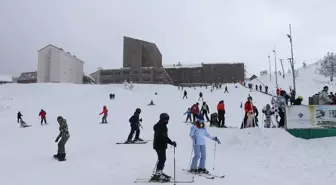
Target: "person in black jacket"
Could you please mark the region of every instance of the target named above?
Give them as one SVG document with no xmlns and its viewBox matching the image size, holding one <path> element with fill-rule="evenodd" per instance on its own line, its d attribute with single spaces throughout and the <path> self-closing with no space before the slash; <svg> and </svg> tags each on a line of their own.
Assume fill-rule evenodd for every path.
<svg viewBox="0 0 336 185">
<path fill-rule="evenodd" d="M 129 120 L 131 128 L 131 130 L 127 139 L 126 143 L 130 143 L 138 141 L 143 141 L 140 137 L 139 139 L 140 134 L 140 130 L 139 127 L 141 126 L 140 122 L 142 122 L 142 117 L 140 120 L 139 116 L 141 112 L 141 109 L 139 108 L 137 108 L 134 114 Z M 134 133 L 135 131 L 136 133 L 135 137 L 133 141 L 132 140 Z"/>
<path fill-rule="evenodd" d="M 167 125 L 169 120 L 169 116 L 167 113 L 163 113 L 160 115 L 160 119 L 158 123 L 154 125 L 153 130 L 154 128 L 154 136 L 153 147 L 157 154 L 158 158 L 157 164 L 156 167 L 156 171 L 152 177 L 151 176 L 151 181 L 163 181 L 165 182 L 170 181 L 171 177 L 163 173 L 162 172 L 163 169 L 165 164 L 166 158 L 166 154 L 167 144 L 169 144 L 175 147 L 176 147 L 176 142 L 171 140 L 168 136 L 168 130 Z"/>
</svg>

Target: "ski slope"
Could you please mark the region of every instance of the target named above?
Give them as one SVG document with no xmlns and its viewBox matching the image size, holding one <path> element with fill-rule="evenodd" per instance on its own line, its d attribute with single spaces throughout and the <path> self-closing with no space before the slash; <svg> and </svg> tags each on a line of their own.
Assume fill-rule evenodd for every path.
<svg viewBox="0 0 336 185">
<path fill-rule="evenodd" d="M 193 176 L 181 170 L 188 168 L 192 147 L 192 140 L 188 137 L 190 125 L 184 123 L 185 118 L 182 114 L 193 104 L 197 102 L 199 91 L 203 92 L 205 100 L 209 104 L 210 112 L 214 112 L 219 101 L 224 100 L 226 107 L 226 122 L 228 126 L 239 127 L 243 117 L 243 111 L 240 107 L 241 102 L 244 103 L 249 92 L 259 110 L 270 101 L 270 97 L 257 92 L 250 92 L 245 88 L 231 84 L 227 86 L 230 94 L 223 94 L 224 90 L 210 92 L 210 88 L 187 89 L 189 99 L 182 100 L 183 93 L 173 86 L 165 85 L 135 85 L 133 91 L 123 89 L 123 85 L 85 85 L 63 84 L 7 84 L 0 86 L 0 143 L 2 147 L 0 153 L 0 184 L 9 185 L 113 185 L 132 185 L 136 178 L 149 178 L 156 163 L 157 157 L 155 152 L 152 148 L 152 142 L 142 145 L 118 145 L 114 143 L 125 141 L 130 130 L 128 119 L 138 107 L 142 109 L 143 126 L 140 137 L 144 139 L 153 139 L 153 126 L 158 120 L 159 114 L 163 112 L 169 113 L 171 118 L 168 126 L 170 138 L 177 142 L 176 155 L 176 171 L 177 179 L 191 178 Z M 335 138 L 328 138 L 308 141 L 295 138 L 282 129 L 270 129 L 266 130 L 259 128 L 241 130 L 237 129 L 208 128 L 211 134 L 220 138 L 222 144 L 216 146 L 215 171 L 227 175 L 224 179 L 209 180 L 196 175 L 194 184 L 201 185 L 205 184 L 220 185 L 254 184 L 263 185 L 314 185 L 318 184 L 329 185 L 334 184 L 336 179 L 335 174 L 336 168 L 334 157 L 336 153 Z M 57 152 L 57 145 L 54 141 L 58 134 L 58 124 L 55 118 L 60 115 L 67 119 L 69 130 L 71 136 L 66 146 L 68 160 L 64 162 L 59 162 L 52 159 L 52 155 Z M 212 171 L 214 156 L 214 141 L 207 141 L 207 168 Z M 173 148 L 168 147 L 165 171 L 168 175 L 173 175 Z M 23 114 L 24 121 L 34 126 L 27 128 L 20 128 L 16 121 L 16 114 L 19 110 Z M 41 108 L 47 110 L 48 126 L 40 126 L 38 114 Z M 105 104 L 109 110 L 108 124 L 100 124 L 101 118 L 99 114 Z M 116 100 L 108 100 L 109 93 L 116 93 Z M 147 106 L 151 99 L 155 102 L 156 106 Z"/>
</svg>

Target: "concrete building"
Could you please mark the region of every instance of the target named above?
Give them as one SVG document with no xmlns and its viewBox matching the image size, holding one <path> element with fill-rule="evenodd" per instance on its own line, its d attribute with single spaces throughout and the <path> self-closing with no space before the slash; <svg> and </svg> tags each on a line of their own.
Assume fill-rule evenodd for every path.
<svg viewBox="0 0 336 185">
<path fill-rule="evenodd" d="M 40 83 L 48 82 L 59 83 L 70 83 L 83 84 L 83 77 L 84 73 L 83 68 L 84 62 L 76 57 L 75 55 L 72 55 L 68 52 L 66 52 L 61 48 L 52 45 L 48 45 L 38 51 L 38 57 L 37 82 Z"/>
</svg>

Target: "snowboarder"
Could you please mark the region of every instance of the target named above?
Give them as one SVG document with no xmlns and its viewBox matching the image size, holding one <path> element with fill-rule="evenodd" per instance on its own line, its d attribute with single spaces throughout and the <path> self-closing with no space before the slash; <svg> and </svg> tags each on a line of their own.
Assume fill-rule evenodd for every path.
<svg viewBox="0 0 336 185">
<path fill-rule="evenodd" d="M 186 115 L 187 113 L 187 117 L 185 122 L 188 122 L 189 119 L 191 123 L 192 122 L 191 117 L 191 108 L 187 108 L 189 109 L 182 115 Z"/>
<path fill-rule="evenodd" d="M 191 127 L 189 136 L 190 136 L 193 141 L 193 144 L 194 156 L 192 160 L 192 163 L 190 167 L 190 172 L 195 173 L 203 173 L 207 174 L 210 172 L 205 169 L 206 156 L 206 144 L 205 137 L 206 137 L 215 141 L 219 144 L 221 143 L 217 137 L 213 137 L 208 133 L 206 128 L 205 127 L 204 122 L 200 121 L 197 121 L 196 124 Z M 198 168 L 197 165 L 199 158 L 200 162 L 198 166 Z"/>
<path fill-rule="evenodd" d="M 141 119 L 139 118 L 141 111 L 140 107 L 139 109 L 138 107 L 134 113 L 134 115 L 130 117 L 129 122 L 130 122 L 131 130 L 128 136 L 126 143 L 132 143 L 138 141 L 143 141 L 143 139 L 139 138 L 140 134 L 140 129 L 141 125 L 140 122 L 142 122 L 142 117 Z M 135 137 L 133 141 L 132 140 L 134 133 L 135 131 L 136 133 Z"/>
<path fill-rule="evenodd" d="M 183 100 L 184 98 L 188 99 L 187 95 L 187 91 L 185 90 L 184 89 L 184 93 Z"/>
<path fill-rule="evenodd" d="M 60 132 L 55 141 L 57 143 L 58 141 L 58 149 L 57 154 L 53 156 L 54 158 L 59 160 L 60 161 L 65 161 L 66 159 L 65 145 L 68 140 L 70 136 L 68 129 L 67 121 L 63 117 L 59 116 L 58 115 L 57 120 L 59 124 L 59 130 Z M 62 139 L 59 141 L 60 137 Z"/>
<path fill-rule="evenodd" d="M 103 110 L 102 111 L 99 115 L 102 115 L 103 113 L 102 122 L 100 123 L 109 123 L 107 122 L 108 110 L 106 106 L 103 106 Z"/>
<path fill-rule="evenodd" d="M 201 108 L 201 112 L 203 117 L 204 115 L 207 121 L 208 123 L 209 121 L 208 113 L 210 113 L 208 105 L 207 106 L 206 102 L 203 102 L 203 104 Z"/>
<path fill-rule="evenodd" d="M 47 114 L 42 108 L 39 114 L 39 115 L 41 118 L 41 127 L 43 124 L 44 121 L 44 124 L 47 124 L 46 118 L 46 114 Z"/>
<path fill-rule="evenodd" d="M 192 106 L 191 109 L 193 116 L 193 122 L 197 121 L 196 120 L 197 115 L 200 113 L 199 107 L 199 103 L 198 102 Z"/>
<path fill-rule="evenodd" d="M 204 101 L 203 97 L 203 93 L 201 91 L 199 94 L 199 97 L 198 101 L 202 100 L 203 101 Z"/>
<path fill-rule="evenodd" d="M 229 93 L 228 90 L 227 86 L 225 86 L 225 90 L 224 93 Z"/>
<path fill-rule="evenodd" d="M 147 105 L 150 106 L 155 105 L 152 99 L 151 102 Z"/>
<path fill-rule="evenodd" d="M 171 140 L 168 136 L 168 130 L 167 125 L 169 121 L 169 116 L 167 113 L 164 113 L 160 114 L 160 120 L 153 126 L 154 134 L 153 149 L 156 151 L 158 158 L 155 172 L 151 178 L 151 181 L 161 181 L 166 182 L 170 181 L 171 177 L 164 173 L 162 171 L 164 167 L 166 159 L 166 154 L 167 144 L 169 144 L 175 147 L 177 146 L 176 142 Z"/>
<path fill-rule="evenodd" d="M 218 115 L 219 124 L 219 127 L 225 127 L 225 107 L 224 100 L 222 100 L 218 103 L 217 107 Z"/>
<path fill-rule="evenodd" d="M 20 123 L 21 123 L 22 119 L 22 115 L 23 116 L 20 111 L 17 113 L 17 122 Z"/>
</svg>

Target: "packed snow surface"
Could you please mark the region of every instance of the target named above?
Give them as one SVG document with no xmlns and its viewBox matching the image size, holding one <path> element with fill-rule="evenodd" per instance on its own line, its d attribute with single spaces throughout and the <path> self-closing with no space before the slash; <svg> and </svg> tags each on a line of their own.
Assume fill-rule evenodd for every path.
<svg viewBox="0 0 336 185">
<path fill-rule="evenodd" d="M 250 92 L 245 88 L 228 83 L 229 94 L 224 94 L 224 89 L 210 92 L 210 88 L 185 88 L 188 92 L 188 99 L 182 100 L 183 92 L 173 86 L 165 85 L 135 85 L 133 91 L 124 89 L 123 85 L 84 85 L 62 84 L 7 84 L 0 86 L 0 142 L 1 146 L 0 157 L 0 184 L 9 185 L 132 185 L 136 178 L 150 178 L 157 158 L 151 141 L 146 144 L 130 145 L 116 145 L 116 142 L 125 141 L 130 130 L 129 118 L 138 107 L 142 109 L 143 126 L 140 137 L 144 139 L 153 139 L 153 125 L 157 122 L 160 113 L 167 112 L 170 116 L 170 121 L 168 125 L 169 135 L 172 140 L 177 142 L 176 155 L 176 171 L 177 179 L 191 178 L 193 176 L 181 170 L 188 168 L 192 149 L 192 142 L 189 136 L 190 125 L 183 122 L 186 118 L 183 114 L 192 104 L 197 102 L 199 92 L 203 92 L 205 100 L 209 105 L 210 112 L 214 112 L 219 101 L 224 100 L 226 108 L 226 126 L 239 127 L 243 118 L 243 111 L 240 107 L 250 93 L 260 112 L 263 106 L 270 101 L 270 97 L 257 92 Z M 304 140 L 295 138 L 282 129 L 267 129 L 257 128 L 240 130 L 235 128 L 208 128 L 209 133 L 220 138 L 222 144 L 216 146 L 216 152 L 214 157 L 214 141 L 207 140 L 207 169 L 212 170 L 215 156 L 215 172 L 225 174 L 226 178 L 209 180 L 196 176 L 194 184 L 231 185 L 243 184 L 260 185 L 334 185 L 336 180 L 335 174 L 336 170 L 335 158 L 336 152 L 335 139 L 331 138 L 311 140 Z M 59 133 L 56 117 L 60 115 L 67 119 L 70 135 L 70 139 L 66 145 L 67 161 L 61 163 L 51 158 L 57 150 L 55 139 Z M 173 148 L 168 146 L 165 173 L 173 175 L 173 162 L 174 157 Z M 25 121 L 33 126 L 28 128 L 20 128 L 16 121 L 16 115 L 19 110 L 22 114 Z M 98 115 L 105 104 L 109 110 L 108 124 L 100 124 L 102 118 Z M 38 114 L 41 108 L 46 110 L 49 125 L 41 126 Z M 108 100 L 109 93 L 117 94 L 115 100 Z M 155 102 L 156 106 L 147 106 L 151 99 Z"/>
</svg>

